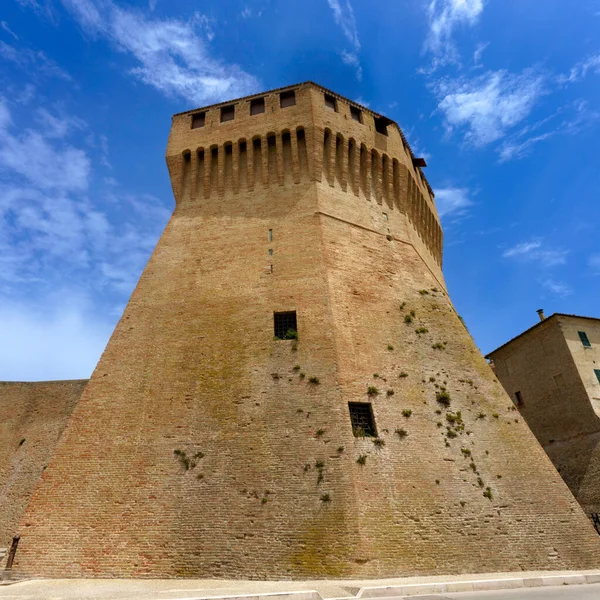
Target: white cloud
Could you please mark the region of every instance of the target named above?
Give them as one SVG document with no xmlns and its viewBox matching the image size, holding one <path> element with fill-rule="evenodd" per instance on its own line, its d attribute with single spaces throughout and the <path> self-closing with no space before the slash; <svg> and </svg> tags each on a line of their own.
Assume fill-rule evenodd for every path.
<svg viewBox="0 0 600 600">
<path fill-rule="evenodd" d="M 531 240 L 531 241 L 519 243 L 503 252 L 502 257 L 531 262 L 535 262 L 544 267 L 551 267 L 567 263 L 566 262 L 568 250 L 547 248 L 543 245 L 541 240 Z"/>
<path fill-rule="evenodd" d="M 327 0 L 328 4 L 333 12 L 334 21 L 341 29 L 348 42 L 350 43 L 351 49 L 342 51 L 341 56 L 343 63 L 356 68 L 356 77 L 360 82 L 362 79 L 362 68 L 360 64 L 359 54 L 361 47 L 359 39 L 355 16 L 350 0 Z"/>
<path fill-rule="evenodd" d="M 33 130 L 28 128 L 15 134 L 8 128 L 10 116 L 6 102 L 0 98 L 0 176 L 7 173 L 17 174 L 28 180 L 38 189 L 47 190 L 80 191 L 87 189 L 90 170 L 90 162 L 85 152 L 68 144 L 53 145 L 50 140 L 59 129 L 67 132 L 69 125 L 44 110 L 41 114 L 54 121 L 54 128 L 49 131 L 50 135 Z"/>
<path fill-rule="evenodd" d="M 591 255 L 588 260 L 588 265 L 595 273 L 599 273 L 600 275 L 600 253 L 596 253 Z"/>
<path fill-rule="evenodd" d="M 89 378 L 109 337 L 114 324 L 108 319 L 100 321 L 87 300 L 78 296 L 77 291 L 68 289 L 47 298 L 43 307 L 30 303 L 4 303 L 0 305 L 0 326 L 3 342 L 0 346 L 0 380 L 24 381 Z"/>
<path fill-rule="evenodd" d="M 545 76 L 532 70 L 527 70 L 518 76 L 505 71 L 490 71 L 473 79 L 443 79 L 431 85 L 439 100 L 438 108 L 443 112 L 446 126 L 449 132 L 459 129 L 463 130 L 465 141 L 475 146 L 484 146 L 501 138 L 513 127 L 528 117 L 544 91 Z"/>
<path fill-rule="evenodd" d="M 473 61 L 476 66 L 480 66 L 483 53 L 487 48 L 489 45 L 489 43 L 481 43 L 479 44 L 478 44 L 476 49 L 473 55 Z"/>
<path fill-rule="evenodd" d="M 19 39 L 17 35 L 11 30 L 6 21 L 1 21 L 0 23 L 0 27 L 12 36 L 15 40 Z"/>
<path fill-rule="evenodd" d="M 590 107 L 588 101 L 578 100 L 569 105 L 559 108 L 555 113 L 541 120 L 526 126 L 503 142 L 500 151 L 500 161 L 503 162 L 515 158 L 521 158 L 529 154 L 536 144 L 556 136 L 567 135 L 574 135 L 600 120 L 600 112 Z M 538 131 L 555 120 L 559 116 L 563 116 L 562 121 L 553 125 L 551 129 L 542 133 L 531 134 Z"/>
<path fill-rule="evenodd" d="M 79 286 L 120 293 L 129 293 L 146 262 L 170 213 L 169 209 L 155 197 L 148 195 L 137 196 L 121 191 L 116 183 L 102 193 L 89 191 L 92 159 L 85 150 L 73 146 L 57 135 L 68 136 L 73 127 L 50 113 L 42 113 L 43 118 L 55 126 L 21 130 L 14 124 L 6 100 L 0 100 L 0 297 L 35 282 L 38 294 L 58 286 Z M 79 128 L 83 123 L 71 118 Z M 110 215 L 105 212 L 106 206 L 111 208 Z"/>
<path fill-rule="evenodd" d="M 4 42 L 0 41 L 0 59 L 11 62 L 26 71 L 32 76 L 54 77 L 68 81 L 72 81 L 71 76 L 41 51 L 35 51 L 22 46 L 18 48 Z"/>
<path fill-rule="evenodd" d="M 529 154 L 533 147 L 538 143 L 556 135 L 556 130 L 532 137 L 520 142 L 510 141 L 503 144 L 500 153 L 500 162 L 504 162 L 516 158 L 521 158 Z"/>
<path fill-rule="evenodd" d="M 435 189 L 435 200 L 440 218 L 449 215 L 460 216 L 464 216 L 473 203 L 469 198 L 468 190 L 464 188 L 451 188 Z"/>
<path fill-rule="evenodd" d="M 600 73 L 600 53 L 589 57 L 586 59 L 578 63 L 573 67 L 568 75 L 562 75 L 558 77 L 559 83 L 574 83 L 586 77 L 589 72 Z"/>
<path fill-rule="evenodd" d="M 129 71 L 135 78 L 169 96 L 177 96 L 197 104 L 207 104 L 252 93 L 259 88 L 258 80 L 236 65 L 223 63 L 211 55 L 207 43 L 214 35 L 208 26 L 208 20 L 197 13 L 192 20 L 148 18 L 137 11 L 120 7 L 110 0 L 62 0 L 62 2 L 88 34 L 96 38 L 104 38 L 111 42 L 118 50 L 134 58 L 138 65 Z"/>
<path fill-rule="evenodd" d="M 434 65 L 455 61 L 457 53 L 452 38 L 455 29 L 460 25 L 467 25 L 472 26 L 477 23 L 483 11 L 485 4 L 484 0 L 431 0 L 428 5 L 429 31 L 425 47 L 437 57 Z"/>
<path fill-rule="evenodd" d="M 541 282 L 544 287 L 554 294 L 558 296 L 565 297 L 573 294 L 573 289 L 567 284 L 563 282 L 559 282 L 552 279 L 546 279 Z"/>
</svg>

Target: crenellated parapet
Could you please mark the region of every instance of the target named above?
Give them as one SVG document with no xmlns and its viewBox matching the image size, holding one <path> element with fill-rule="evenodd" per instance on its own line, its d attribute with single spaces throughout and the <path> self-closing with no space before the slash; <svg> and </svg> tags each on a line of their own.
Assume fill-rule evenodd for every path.
<svg viewBox="0 0 600 600">
<path fill-rule="evenodd" d="M 405 215 L 439 266 L 442 261 L 443 234 L 435 206 L 433 193 L 406 140 L 396 123 L 313 83 L 306 83 L 175 115 L 167 152 L 167 160 L 177 205 L 190 206 L 245 194 L 262 193 L 265 189 L 312 184 L 327 185 L 342 192 Z"/>
</svg>

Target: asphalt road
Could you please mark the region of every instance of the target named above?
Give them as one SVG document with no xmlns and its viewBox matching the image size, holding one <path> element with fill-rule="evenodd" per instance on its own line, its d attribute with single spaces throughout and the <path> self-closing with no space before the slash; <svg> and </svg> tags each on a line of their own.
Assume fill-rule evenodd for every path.
<svg viewBox="0 0 600 600">
<path fill-rule="evenodd" d="M 413 600 L 600 600 L 600 584 L 589 584 L 587 585 L 577 585 L 554 587 L 541 587 L 506 590 L 500 590 L 476 592 L 450 593 L 404 597 L 400 597 L 396 599 L 388 598 L 385 600 L 404 600 L 404 598 L 410 598 Z"/>
</svg>

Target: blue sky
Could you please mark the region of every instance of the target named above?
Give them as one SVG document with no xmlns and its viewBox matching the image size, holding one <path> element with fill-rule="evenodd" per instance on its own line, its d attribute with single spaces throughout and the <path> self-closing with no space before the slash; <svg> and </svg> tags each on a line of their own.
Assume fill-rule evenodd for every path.
<svg viewBox="0 0 600 600">
<path fill-rule="evenodd" d="M 251 1 L 111 0 L 2 0 L 0 15 L 0 380 L 88 378 L 174 206 L 164 156 L 171 114 L 199 106 L 310 79 L 393 118 L 402 126 L 416 154 L 425 156 L 445 231 L 444 269 L 451 296 L 483 352 L 488 352 L 537 321 L 536 309 L 600 316 L 599 137 L 600 131 L 600 0 L 381 0 L 377 3 L 354 0 L 255 0 Z"/>
</svg>

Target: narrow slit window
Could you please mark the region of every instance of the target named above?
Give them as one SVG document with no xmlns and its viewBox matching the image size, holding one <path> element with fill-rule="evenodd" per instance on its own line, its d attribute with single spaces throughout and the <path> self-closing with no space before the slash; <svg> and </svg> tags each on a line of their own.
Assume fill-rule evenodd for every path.
<svg viewBox="0 0 600 600">
<path fill-rule="evenodd" d="M 353 435 L 356 437 L 377 437 L 377 434 L 372 407 L 371 403 L 361 402 L 351 402 L 347 405 L 349 406 L 350 417 Z"/>
<path fill-rule="evenodd" d="M 295 92 L 293 91 L 283 92 L 280 95 L 280 107 L 285 108 L 297 105 L 296 104 Z"/>
<path fill-rule="evenodd" d="M 274 337 L 279 340 L 294 339 L 298 339 L 297 330 L 297 326 L 296 311 L 289 311 L 285 312 L 274 312 Z"/>
<path fill-rule="evenodd" d="M 324 99 L 325 107 L 334 111 L 335 112 L 337 112 L 337 105 L 335 97 L 332 96 L 328 94 L 324 94 Z"/>
<path fill-rule="evenodd" d="M 268 231 L 268 241 L 271 242 L 273 241 L 273 231 L 274 230 L 270 229 Z"/>
<path fill-rule="evenodd" d="M 516 402 L 517 406 L 521 407 L 525 404 L 524 403 L 521 392 L 520 391 L 516 391 L 515 394 Z"/>
<path fill-rule="evenodd" d="M 362 119 L 361 110 L 356 107 L 352 106 L 351 105 L 350 110 L 351 118 L 356 121 L 360 123 L 362 123 Z"/>
<path fill-rule="evenodd" d="M 594 369 L 594 372 L 596 376 L 599 383 L 600 383 L 600 370 L 596 369 Z"/>
<path fill-rule="evenodd" d="M 251 101 L 250 110 L 250 115 L 256 115 L 260 114 L 265 113 L 265 98 L 259 98 Z"/>
<path fill-rule="evenodd" d="M 235 116 L 235 105 L 231 105 L 226 107 L 221 108 L 221 123 L 234 120 Z"/>
<path fill-rule="evenodd" d="M 192 129 L 200 128 L 205 126 L 206 114 L 205 112 L 200 112 L 202 113 L 197 113 L 193 115 L 192 116 L 192 126 L 191 124 Z"/>
<path fill-rule="evenodd" d="M 388 134 L 387 127 L 390 121 L 384 117 L 375 117 L 374 121 L 375 123 L 375 128 L 378 133 L 382 134 L 387 136 Z"/>
<path fill-rule="evenodd" d="M 578 334 L 583 346 L 586 347 L 591 347 L 591 344 L 587 335 L 586 332 L 578 331 Z"/>
</svg>

